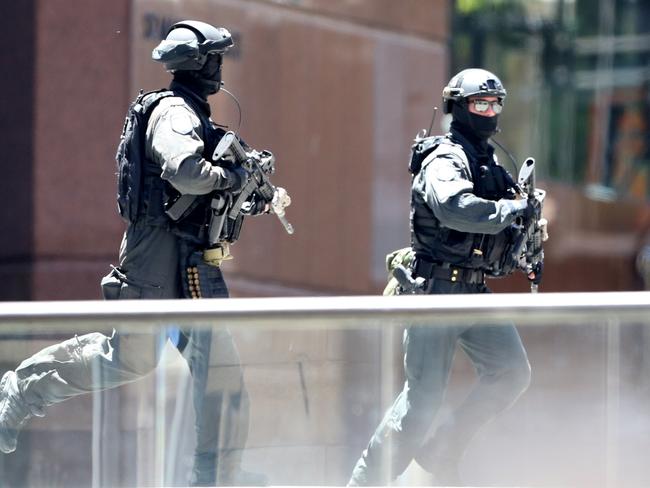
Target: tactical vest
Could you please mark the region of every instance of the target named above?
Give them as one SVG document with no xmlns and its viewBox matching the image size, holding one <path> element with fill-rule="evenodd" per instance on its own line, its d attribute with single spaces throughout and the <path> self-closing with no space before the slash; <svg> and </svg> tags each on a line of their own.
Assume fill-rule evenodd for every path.
<svg viewBox="0 0 650 488">
<path fill-rule="evenodd" d="M 151 195 L 162 191 L 162 181 L 159 188 L 154 188 L 151 182 L 151 177 L 156 171 L 154 164 L 146 159 L 145 142 L 147 125 L 151 113 L 161 99 L 174 95 L 170 90 L 159 90 L 147 93 L 140 92 L 138 96 L 131 104 L 128 110 L 115 157 L 117 165 L 117 197 L 118 211 L 124 220 L 131 223 L 145 219 L 156 221 L 160 218 L 160 212 L 156 202 L 149 202 Z M 158 175 L 161 173 L 158 167 Z"/>
<path fill-rule="evenodd" d="M 129 223 L 139 222 L 149 225 L 171 226 L 181 234 L 186 234 L 194 240 L 203 240 L 204 229 L 210 216 L 209 196 L 199 197 L 186 216 L 179 223 L 172 223 L 165 213 L 165 204 L 178 193 L 170 184 L 161 178 L 161 168 L 159 164 L 146 157 L 146 132 L 149 119 L 154 109 L 163 98 L 174 96 L 182 98 L 189 105 L 200 120 L 204 145 L 202 156 L 209 161 L 219 140 L 225 132 L 213 124 L 209 117 L 186 96 L 182 93 L 169 90 L 159 90 L 153 92 L 141 93 L 131 105 L 128 112 L 116 156 L 118 168 L 118 209 L 121 216 Z"/>
<path fill-rule="evenodd" d="M 168 221 L 172 231 L 186 240 L 192 241 L 199 245 L 208 245 L 208 229 L 212 216 L 211 202 L 213 198 L 213 193 L 202 195 L 198 195 L 194 202 L 181 218 L 176 221 Z M 202 128 L 204 145 L 202 156 L 205 160 L 213 163 L 212 158 L 216 146 L 225 133 L 223 129 L 215 125 L 207 115 L 190 104 L 196 114 L 200 120 Z M 173 202 L 181 194 L 167 182 L 163 181 L 166 190 L 164 200 L 164 208 L 167 208 L 168 203 Z"/>
<path fill-rule="evenodd" d="M 437 137 L 435 141 L 420 145 L 426 153 L 418 152 L 415 146 L 410 164 L 414 171 L 411 199 L 411 245 L 418 258 L 429 262 L 482 270 L 490 276 L 502 276 L 513 271 L 517 264 L 511 255 L 511 245 L 517 238 L 519 232 L 513 227 L 509 227 L 495 235 L 461 232 L 442 226 L 439 221 L 423 198 L 424 171 L 437 157 L 450 154 L 461 160 L 470 176 L 474 186 L 473 193 L 482 198 L 493 200 L 504 198 L 514 198 L 514 182 L 503 168 L 495 164 L 478 168 L 476 164 L 472 164 L 462 146 L 454 142 L 448 137 Z M 420 164 L 412 163 L 415 158 L 420 158 Z"/>
</svg>

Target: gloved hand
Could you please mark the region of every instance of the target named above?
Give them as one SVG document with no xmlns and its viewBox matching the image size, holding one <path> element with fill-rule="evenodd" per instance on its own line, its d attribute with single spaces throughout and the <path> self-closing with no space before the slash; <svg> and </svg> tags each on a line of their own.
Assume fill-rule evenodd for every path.
<svg viewBox="0 0 650 488">
<path fill-rule="evenodd" d="M 291 199 L 289 195 L 285 189 L 281 187 L 276 187 L 271 206 L 274 213 L 279 216 L 284 216 L 285 212 L 285 208 L 291 204 Z"/>
<path fill-rule="evenodd" d="M 529 281 L 537 286 L 541 283 L 543 274 L 543 263 L 544 262 L 540 261 L 532 265 L 527 265 L 527 276 Z"/>
<path fill-rule="evenodd" d="M 230 190 L 236 193 L 240 191 L 247 183 L 249 179 L 250 175 L 245 169 L 240 166 L 236 166 L 232 168 L 226 168 L 225 170 L 228 182 L 226 189 Z"/>
<path fill-rule="evenodd" d="M 538 221 L 538 227 L 537 231 L 539 235 L 540 242 L 545 242 L 547 241 L 549 237 L 548 230 L 548 220 L 542 217 Z"/>
<path fill-rule="evenodd" d="M 539 215 L 541 204 L 538 199 L 526 199 L 526 206 L 523 211 L 522 215 L 524 222 L 528 223 L 535 219 L 537 215 Z"/>
</svg>

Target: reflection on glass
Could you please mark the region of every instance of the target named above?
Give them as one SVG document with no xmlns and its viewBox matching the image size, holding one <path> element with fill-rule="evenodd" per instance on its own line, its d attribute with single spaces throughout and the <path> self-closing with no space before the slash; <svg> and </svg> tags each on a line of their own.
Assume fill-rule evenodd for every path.
<svg viewBox="0 0 650 488">
<path fill-rule="evenodd" d="M 398 485 L 435 485 L 448 465 L 439 464 L 431 475 L 426 468 L 434 453 L 451 454 L 454 447 L 466 451 L 456 466 L 465 486 L 646 486 L 650 481 L 645 454 L 650 447 L 649 381 L 650 305 L 638 306 L 636 314 L 620 314 L 608 308 L 567 312 L 567 298 L 557 297 L 556 306 L 515 314 L 498 307 L 469 322 L 438 311 L 414 316 L 385 314 L 403 296 L 381 302 L 386 319 L 373 320 L 360 327 L 342 313 L 317 315 L 319 320 L 300 326 L 295 318 L 287 317 L 286 326 L 256 327 L 254 319 L 239 321 L 229 329 L 212 328 L 215 347 L 222 346 L 211 365 L 219 379 L 220 406 L 234 409 L 241 400 L 241 371 L 250 397 L 250 430 L 246 446 L 235 453 L 246 470 L 264 472 L 272 485 L 344 485 L 378 424 L 390 424 L 394 417 L 383 415 L 404 392 L 404 380 L 421 379 L 439 387 L 414 400 L 427 402 L 431 431 L 417 433 L 422 442 L 432 434 L 432 444 L 426 444 L 397 480 Z M 16 452 L 0 455 L 3 486 L 20 487 L 57 486 L 186 486 L 198 441 L 193 428 L 190 367 L 167 339 L 169 325 L 159 324 L 150 351 L 158 350 L 158 369 L 138 381 L 93 395 L 83 395 L 48 408 L 46 418 L 32 418 L 22 429 Z M 56 335 L 70 335 L 72 328 L 84 328 L 83 322 L 71 323 L 47 336 L 29 333 L 13 334 L 0 322 L 0 346 L 5 370 L 29 350 L 38 351 Z M 506 410 L 528 382 L 522 346 L 506 322 L 515 319 L 533 371 L 528 389 Z M 237 429 L 237 419 L 222 413 L 218 426 L 223 435 Z M 491 361 L 492 351 L 520 351 L 508 362 Z M 403 369 L 402 338 L 407 322 L 406 352 L 416 358 Z M 80 336 L 67 343 L 72 351 L 93 341 Z M 33 358 L 20 368 L 35 371 L 39 362 Z M 438 345 L 458 344 L 459 348 L 432 349 L 432 337 Z M 237 342 L 241 364 L 232 355 L 231 339 Z M 65 341 L 50 351 L 60 360 Z M 189 329 L 184 319 L 174 320 L 176 327 Z M 69 390 L 62 377 L 50 380 Z M 593 308 L 603 298 L 593 295 Z M 519 296 L 498 295 L 515 301 Z M 90 371 L 101 376 L 102 368 Z"/>
</svg>

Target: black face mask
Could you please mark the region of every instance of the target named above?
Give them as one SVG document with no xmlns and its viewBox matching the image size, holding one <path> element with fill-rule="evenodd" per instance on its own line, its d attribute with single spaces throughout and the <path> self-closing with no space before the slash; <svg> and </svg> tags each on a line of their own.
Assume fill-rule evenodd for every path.
<svg viewBox="0 0 650 488">
<path fill-rule="evenodd" d="M 181 70 L 174 72 L 174 78 L 189 88 L 203 99 L 207 99 L 208 96 L 217 93 L 221 86 L 221 75 L 222 55 L 218 54 L 210 54 L 205 63 L 201 69 L 196 71 Z"/>
<path fill-rule="evenodd" d="M 214 94 L 218 92 L 221 86 L 221 71 L 223 56 L 220 54 L 210 54 L 207 59 L 203 67 L 198 72 L 198 79 L 205 87 L 208 95 Z"/>
<path fill-rule="evenodd" d="M 471 134 L 478 139 L 482 140 L 486 140 L 497 132 L 498 126 L 498 115 L 490 117 L 483 116 L 469 112 L 466 104 L 462 104 L 454 103 L 452 110 L 453 120 L 463 128 L 462 132 Z"/>
</svg>

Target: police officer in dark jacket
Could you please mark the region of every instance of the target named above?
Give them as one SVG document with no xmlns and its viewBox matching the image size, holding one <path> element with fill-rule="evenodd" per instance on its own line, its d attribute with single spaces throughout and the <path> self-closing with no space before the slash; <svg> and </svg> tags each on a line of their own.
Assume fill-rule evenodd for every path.
<svg viewBox="0 0 650 488">
<path fill-rule="evenodd" d="M 207 234 L 211 195 L 215 191 L 235 195 L 247 183 L 249 175 L 240 167 L 224 165 L 212 159 L 214 149 L 224 132 L 213 123 L 207 98 L 220 89 L 223 54 L 234 44 L 228 30 L 197 21 L 183 21 L 172 26 L 166 37 L 153 51 L 153 59 L 164 64 L 174 77 L 169 89 L 148 94 L 138 100 L 135 108 L 147 110 L 143 147 L 127 151 L 121 144 L 118 155 L 120 185 L 118 196 L 120 211 L 128 224 L 121 246 L 119 264 L 101 281 L 105 299 L 206 298 L 228 297 L 228 291 L 219 266 L 228 255 L 228 241 L 220 242 L 208 250 Z M 19 430 L 31 416 L 43 416 L 45 407 L 83 393 L 114 387 L 140 378 L 155 368 L 159 357 L 156 338 L 148 334 L 122 334 L 114 331 L 110 337 L 98 332 L 79 336 L 41 351 L 4 375 L 0 387 L 0 451 L 10 452 L 15 449 Z M 265 484 L 264 477 L 241 471 L 240 463 L 248 432 L 249 403 L 237 350 L 227 329 L 198 329 L 175 331 L 174 342 L 187 361 L 192 374 L 197 443 L 191 484 L 195 486 Z M 182 195 L 195 195 L 194 201 L 184 214 L 171 219 L 166 211 L 172 199 Z M 268 202 L 252 199 L 247 207 L 250 214 L 268 211 Z M 284 207 L 290 203 L 285 191 L 278 188 Z M 142 189 L 134 179 L 137 174 L 143 175 Z M 123 134 L 122 145 L 131 141 L 127 132 Z"/>
<path fill-rule="evenodd" d="M 412 250 L 416 253 L 411 273 L 425 280 L 426 294 L 457 294 L 490 293 L 484 281 L 486 277 L 507 275 L 517 268 L 517 262 L 512 262 L 511 245 L 517 237 L 516 222 L 530 212 L 528 201 L 515 198 L 515 185 L 510 175 L 498 164 L 489 139 L 496 131 L 506 92 L 496 75 L 481 69 L 467 69 L 454 76 L 443 91 L 444 111 L 453 115 L 450 133 L 436 141 L 418 168 L 413 168 L 411 211 Z M 355 467 L 349 485 L 356 486 L 386 484 L 401 474 L 413 459 L 445 485 L 460 484 L 458 465 L 469 442 L 480 428 L 513 403 L 526 389 L 530 380 L 530 365 L 518 333 L 512 324 L 481 324 L 472 326 L 426 327 L 412 326 L 405 331 L 404 341 L 406 382 L 403 389 L 383 419 Z M 431 438 L 426 438 L 443 398 L 456 346 L 460 345 L 476 369 L 478 381 L 463 403 L 443 422 Z M 530 279 L 540 279 L 533 274 Z"/>
</svg>

